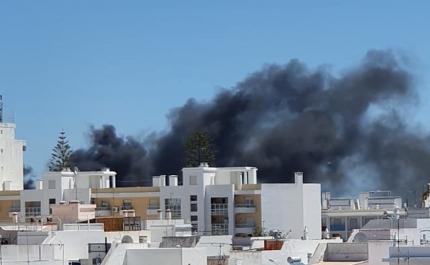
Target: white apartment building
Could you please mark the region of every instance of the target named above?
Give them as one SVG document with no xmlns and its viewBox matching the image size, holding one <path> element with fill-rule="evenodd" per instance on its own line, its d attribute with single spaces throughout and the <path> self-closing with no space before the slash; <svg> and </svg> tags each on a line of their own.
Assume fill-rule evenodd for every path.
<svg viewBox="0 0 430 265">
<path fill-rule="evenodd" d="M 23 190 L 23 164 L 23 153 L 26 149 L 26 145 L 25 141 L 15 139 L 15 133 L 16 125 L 12 123 L 6 123 L 0 122 L 0 191 L 17 190 Z"/>
<path fill-rule="evenodd" d="M 195 233 L 202 235 L 225 235 L 248 236 L 253 235 L 259 229 L 267 232 L 274 230 L 282 232 L 289 238 L 301 238 L 305 235 L 310 239 L 321 239 L 321 213 L 320 184 L 311 184 L 303 183 L 303 173 L 299 172 L 295 173 L 295 183 L 269 184 L 258 184 L 256 167 L 239 167 L 217 168 L 203 164 L 199 167 L 183 169 L 182 185 L 179 185 L 178 176 L 153 176 L 153 187 L 115 187 L 116 172 L 107 169 L 91 172 L 74 172 L 68 169 L 61 172 L 46 172 L 41 180 L 36 181 L 36 190 L 23 190 L 18 193 L 0 193 L 0 203 L 8 215 L 2 214 L 3 220 L 11 217 L 15 211 L 21 218 L 43 215 L 50 216 L 52 205 L 79 201 L 83 204 L 96 204 L 96 218 L 105 217 L 121 217 L 126 210 L 134 210 L 135 216 L 145 220 L 157 219 L 168 211 L 172 219 L 184 219 L 186 223 L 191 224 Z"/>
<path fill-rule="evenodd" d="M 359 229 L 366 225 L 370 220 L 386 218 L 388 215 L 392 215 L 396 206 L 401 207 L 402 205 L 402 198 L 398 196 L 392 196 L 390 191 L 378 191 L 361 192 L 358 198 L 332 198 L 330 193 L 326 192 L 322 194 L 322 225 L 327 228 L 332 236 L 339 236 L 346 241 L 354 229 Z M 405 217 L 407 213 L 406 208 L 400 208 L 400 216 Z"/>
</svg>

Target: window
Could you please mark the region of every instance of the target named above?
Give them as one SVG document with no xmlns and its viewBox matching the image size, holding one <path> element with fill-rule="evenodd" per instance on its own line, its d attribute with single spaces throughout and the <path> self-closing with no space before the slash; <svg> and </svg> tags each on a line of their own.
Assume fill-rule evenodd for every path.
<svg viewBox="0 0 430 265">
<path fill-rule="evenodd" d="M 337 226 L 342 225 L 341 220 L 342 219 L 335 218 L 333 223 L 335 223 L 333 224 Z"/>
<path fill-rule="evenodd" d="M 197 195 L 191 195 L 190 197 L 190 201 L 197 201 Z"/>
<path fill-rule="evenodd" d="M 198 216 L 196 216 L 192 215 L 191 217 L 191 221 L 198 221 Z"/>
<path fill-rule="evenodd" d="M 0 152 L 1 152 L 2 155 L 3 153 L 3 149 L 2 148 Z"/>
<path fill-rule="evenodd" d="M 190 185 L 197 185 L 197 176 L 191 176 L 189 177 Z"/>
<path fill-rule="evenodd" d="M 198 210 L 197 204 L 191 204 L 191 211 L 193 212 L 197 212 Z"/>
<path fill-rule="evenodd" d="M 51 189 L 55 189 L 56 187 L 56 185 L 55 180 L 49 180 L 48 184 L 48 188 Z"/>
<path fill-rule="evenodd" d="M 131 200 L 126 200 L 128 199 L 124 200 L 123 201 L 123 205 L 121 209 L 124 210 L 129 210 L 133 209 L 131 202 Z"/>
<path fill-rule="evenodd" d="M 56 204 L 56 199 L 54 198 L 50 198 L 49 201 L 50 206 L 52 204 Z"/>
<path fill-rule="evenodd" d="M 172 214 L 172 217 L 180 217 L 181 215 L 181 199 L 179 198 L 168 198 L 170 199 L 165 199 L 165 210 L 170 209 Z"/>
<path fill-rule="evenodd" d="M 358 221 L 357 218 L 352 218 L 348 221 L 350 221 L 349 228 L 349 230 L 356 229 L 360 228 L 359 227 L 358 225 Z"/>
</svg>

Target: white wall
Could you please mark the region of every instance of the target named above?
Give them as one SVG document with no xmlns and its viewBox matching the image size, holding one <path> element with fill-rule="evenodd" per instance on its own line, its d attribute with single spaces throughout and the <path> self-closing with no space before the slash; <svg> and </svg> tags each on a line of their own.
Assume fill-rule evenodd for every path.
<svg viewBox="0 0 430 265">
<path fill-rule="evenodd" d="M 5 189 L 5 181 L 11 181 L 10 186 L 10 190 L 23 190 L 23 149 L 25 145 L 25 141 L 20 141 L 15 139 L 15 124 L 5 123 L 0 123 L 0 191 Z"/>
<path fill-rule="evenodd" d="M 307 227 L 309 239 L 321 239 L 321 193 L 320 184 L 303 184 L 302 177 L 296 177 L 296 182 L 293 184 L 262 184 L 261 191 L 261 196 L 262 220 L 264 223 L 264 228 L 268 230 L 277 229 L 287 233 L 291 230 L 290 238 L 297 239 L 302 237 L 305 226 Z"/>
<path fill-rule="evenodd" d="M 140 236 L 146 236 L 149 243 L 150 241 L 151 243 L 151 231 L 147 230 L 142 230 L 138 231 L 125 231 L 109 232 L 105 232 L 105 237 L 107 238 L 107 242 L 109 243 L 116 242 L 121 242 L 122 238 L 126 235 L 130 236 L 133 240 L 134 243 L 139 243 L 139 240 Z"/>
<path fill-rule="evenodd" d="M 28 264 L 28 260 L 33 264 L 61 264 L 62 260 L 62 249 L 61 245 L 57 245 L 53 244 L 54 245 L 0 245 L 1 249 L 1 260 L 2 264 Z"/>
<path fill-rule="evenodd" d="M 88 259 L 88 243 L 105 243 L 105 238 L 104 231 L 57 231 L 50 233 L 55 233 L 55 236 L 48 242 L 43 244 L 60 244 L 65 246 L 65 256 L 67 260 L 71 260 Z"/>
<path fill-rule="evenodd" d="M 206 248 L 161 248 L 159 249 L 128 249 L 126 253 L 126 261 L 125 265 L 141 265 L 143 260 L 145 261 L 145 264 L 159 264 L 180 265 L 184 264 L 195 265 L 207 265 Z"/>
<path fill-rule="evenodd" d="M 368 244 L 369 260 L 369 264 L 376 265 L 385 265 L 388 263 L 383 262 L 383 258 L 387 258 L 389 255 L 389 248 L 393 246 L 393 242 L 391 241 L 369 241 Z"/>
</svg>

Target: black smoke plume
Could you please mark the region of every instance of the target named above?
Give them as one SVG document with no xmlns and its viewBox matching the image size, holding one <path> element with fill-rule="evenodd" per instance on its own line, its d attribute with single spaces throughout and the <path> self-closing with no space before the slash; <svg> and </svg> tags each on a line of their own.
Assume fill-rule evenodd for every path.
<svg viewBox="0 0 430 265">
<path fill-rule="evenodd" d="M 24 165 L 23 172 L 24 170 L 24 189 L 34 189 L 35 187 L 35 176 L 33 172 L 33 168 L 30 166 Z"/>
<path fill-rule="evenodd" d="M 125 186 L 144 185 L 147 172 L 145 169 L 145 158 L 147 153 L 143 145 L 131 137 L 124 138 L 117 135 L 114 126 L 110 125 L 106 125 L 99 129 L 91 128 L 90 133 L 91 146 L 88 150 L 80 149 L 73 152 L 70 158 L 70 162 L 73 167 L 77 166 L 80 171 L 100 170 L 104 167 L 108 167 L 117 172 L 118 176 L 117 180 L 118 186 Z"/>
<path fill-rule="evenodd" d="M 260 182 L 292 182 L 294 171 L 304 171 L 306 181 L 323 182 L 323 188 L 342 193 L 354 193 L 368 189 L 389 189 L 395 192 L 404 191 L 406 185 L 417 191 L 419 184 L 426 184 L 430 167 L 430 147 L 427 135 L 415 133 L 404 122 L 402 110 L 411 108 L 416 102 L 417 93 L 412 73 L 394 53 L 387 51 L 369 51 L 358 65 L 336 75 L 332 74 L 326 67 L 311 69 L 297 60 L 293 60 L 284 65 L 269 65 L 251 75 L 231 89 L 223 89 L 209 102 L 199 102 L 191 98 L 181 107 L 171 110 L 168 116 L 170 127 L 168 132 L 151 137 L 146 145 L 130 138 L 117 137 L 113 125 L 91 130 L 92 144 L 89 149 L 75 151 L 72 161 L 81 169 L 98 169 L 103 166 L 108 166 L 117 171 L 120 181 L 139 181 L 148 182 L 153 174 L 177 174 L 185 164 L 184 143 L 188 136 L 196 131 L 204 131 L 211 137 L 217 153 L 215 166 L 257 166 Z"/>
</svg>

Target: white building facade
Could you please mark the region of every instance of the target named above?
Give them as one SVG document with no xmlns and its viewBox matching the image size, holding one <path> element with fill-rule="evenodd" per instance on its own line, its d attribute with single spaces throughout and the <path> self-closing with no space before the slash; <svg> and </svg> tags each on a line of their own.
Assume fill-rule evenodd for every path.
<svg viewBox="0 0 430 265">
<path fill-rule="evenodd" d="M 23 178 L 24 170 L 23 153 L 26 149 L 26 145 L 25 141 L 15 139 L 15 133 L 16 125 L 12 123 L 6 123 L 0 122 L 0 191 L 7 190 L 23 190 Z"/>
</svg>

